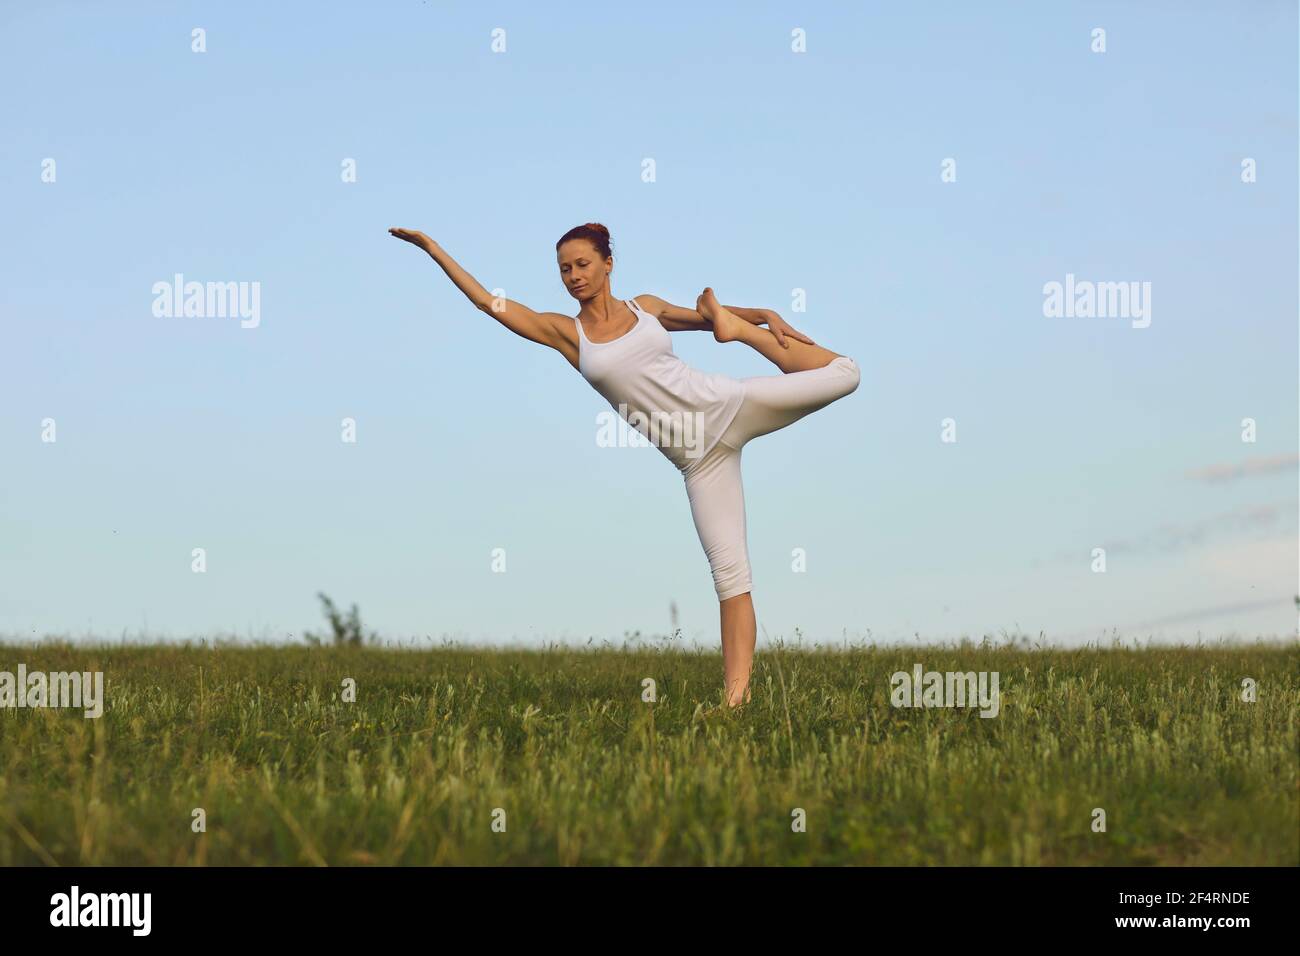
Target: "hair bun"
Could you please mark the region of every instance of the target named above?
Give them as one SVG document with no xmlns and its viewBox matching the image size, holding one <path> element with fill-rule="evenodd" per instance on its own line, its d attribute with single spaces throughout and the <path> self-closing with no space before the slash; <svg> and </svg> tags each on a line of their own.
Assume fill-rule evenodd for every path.
<svg viewBox="0 0 1300 956">
<path fill-rule="evenodd" d="M 588 222 L 567 231 L 556 244 L 557 252 L 565 242 L 576 239 L 582 239 L 591 244 L 599 255 L 607 259 L 612 256 L 610 231 L 604 224 L 593 222 Z"/>
</svg>

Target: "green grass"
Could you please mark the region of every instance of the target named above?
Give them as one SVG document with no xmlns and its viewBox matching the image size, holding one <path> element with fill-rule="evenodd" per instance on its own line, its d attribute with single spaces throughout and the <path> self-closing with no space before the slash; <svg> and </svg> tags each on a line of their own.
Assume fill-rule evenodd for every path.
<svg viewBox="0 0 1300 956">
<path fill-rule="evenodd" d="M 1299 865 L 1300 845 L 1297 762 L 1298 649 L 1294 643 L 1184 648 L 1041 650 L 974 646 L 837 650 L 759 649 L 750 704 L 739 713 L 707 710 L 721 700 L 721 657 L 662 648 L 513 650 L 66 645 L 0 645 L 0 670 L 103 670 L 108 702 L 97 721 L 70 710 L 0 709 L 0 864 L 246 865 L 263 864 Z M 889 703 L 889 675 L 919 662 L 928 670 L 999 671 L 1002 713 L 991 720 L 964 709 L 895 709 Z M 1258 681 L 1258 702 L 1240 701 L 1241 678 Z M 357 703 L 340 701 L 341 680 L 357 683 Z M 657 682 L 658 703 L 641 702 L 642 681 Z M 206 809 L 207 833 L 190 830 L 195 807 Z M 807 832 L 791 832 L 793 808 L 806 810 Z M 1106 810 L 1107 832 L 1091 831 L 1094 807 Z M 492 831 L 494 807 L 505 810 L 506 832 Z"/>
</svg>

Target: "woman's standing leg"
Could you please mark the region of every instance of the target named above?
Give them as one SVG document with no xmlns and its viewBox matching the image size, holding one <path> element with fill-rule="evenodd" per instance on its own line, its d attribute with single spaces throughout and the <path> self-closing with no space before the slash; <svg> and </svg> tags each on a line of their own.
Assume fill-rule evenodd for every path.
<svg viewBox="0 0 1300 956">
<path fill-rule="evenodd" d="M 720 607 L 724 678 L 728 706 L 734 706 L 748 699 L 748 690 L 756 637 L 756 624 L 751 595 L 752 581 L 747 545 L 747 534 L 740 451 L 719 440 L 709 452 L 683 474 L 695 526 L 711 569 Z"/>
<path fill-rule="evenodd" d="M 750 699 L 749 684 L 756 640 L 756 621 L 751 592 L 746 592 L 720 602 L 721 628 L 725 685 L 728 706 L 735 706 Z"/>
</svg>

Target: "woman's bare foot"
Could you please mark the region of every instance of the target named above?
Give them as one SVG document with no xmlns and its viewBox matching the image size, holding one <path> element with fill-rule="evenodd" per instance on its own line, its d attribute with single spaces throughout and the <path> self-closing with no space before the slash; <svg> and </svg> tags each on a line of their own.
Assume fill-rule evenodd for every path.
<svg viewBox="0 0 1300 956">
<path fill-rule="evenodd" d="M 727 706 L 729 711 L 733 711 L 747 704 L 751 701 L 751 696 L 750 687 L 747 685 L 742 692 L 733 692 L 729 697 L 727 701 Z"/>
<path fill-rule="evenodd" d="M 715 340 L 721 343 L 735 340 L 741 337 L 741 327 L 746 324 L 744 320 L 725 309 L 718 301 L 711 288 L 707 286 L 697 300 L 697 311 L 711 322 Z"/>
</svg>

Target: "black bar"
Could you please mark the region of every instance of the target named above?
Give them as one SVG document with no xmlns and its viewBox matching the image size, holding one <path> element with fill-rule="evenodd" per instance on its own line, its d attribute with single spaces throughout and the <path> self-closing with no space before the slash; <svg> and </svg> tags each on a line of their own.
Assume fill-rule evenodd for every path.
<svg viewBox="0 0 1300 956">
<path fill-rule="evenodd" d="M 1294 868 L 667 868 L 663 867 L 477 868 L 13 868 L 0 871 L 6 943 L 32 935 L 50 940 L 73 933 L 126 940 L 135 935 L 131 926 L 51 926 L 52 898 L 76 886 L 82 907 L 88 894 L 149 892 L 150 940 L 211 944 L 283 938 L 303 943 L 376 942 L 376 934 L 409 933 L 416 939 L 451 941 L 450 934 L 491 943 L 515 935 L 528 944 L 548 939 L 626 941 L 642 937 L 656 946 L 676 937 L 675 924 L 696 921 L 739 943 L 782 927 L 796 933 L 842 929 L 865 942 L 882 939 L 1010 941 L 1020 929 L 1048 929 L 1057 943 L 1091 937 L 1231 941 L 1294 929 Z M 1249 926 L 1160 925 L 1163 920 L 1248 918 Z M 721 926 L 728 914 L 743 914 L 733 936 Z M 1116 925 L 1122 918 L 1155 918 L 1154 926 Z"/>
</svg>

